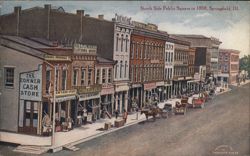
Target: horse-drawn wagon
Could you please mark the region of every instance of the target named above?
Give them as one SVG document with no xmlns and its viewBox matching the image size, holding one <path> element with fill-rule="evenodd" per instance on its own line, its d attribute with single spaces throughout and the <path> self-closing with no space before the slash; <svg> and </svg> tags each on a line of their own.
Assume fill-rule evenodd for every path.
<svg viewBox="0 0 250 156">
<path fill-rule="evenodd" d="M 177 101 L 175 106 L 174 109 L 174 113 L 175 115 L 180 114 L 181 114 L 185 115 L 187 110 L 187 103 L 183 101 L 181 103 Z"/>
</svg>

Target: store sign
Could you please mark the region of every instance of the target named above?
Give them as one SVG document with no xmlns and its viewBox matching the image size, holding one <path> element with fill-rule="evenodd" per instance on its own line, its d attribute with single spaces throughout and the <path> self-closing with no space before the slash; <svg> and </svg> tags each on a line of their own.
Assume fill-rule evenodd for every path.
<svg viewBox="0 0 250 156">
<path fill-rule="evenodd" d="M 45 55 L 45 60 L 52 61 L 71 61 L 71 58 L 68 56 L 59 56 L 49 55 Z"/>
<path fill-rule="evenodd" d="M 42 67 L 40 64 L 37 71 L 33 71 L 22 73 L 20 75 L 20 99 L 24 100 L 41 101 L 42 101 Z"/>
<path fill-rule="evenodd" d="M 164 81 L 160 81 L 162 82 L 156 82 L 156 86 L 164 86 Z"/>
<path fill-rule="evenodd" d="M 92 99 L 96 99 L 100 98 L 100 93 L 98 92 L 96 93 L 83 94 L 79 96 L 79 101 L 89 100 Z"/>
<path fill-rule="evenodd" d="M 149 84 L 144 84 L 144 90 L 150 90 L 156 88 L 156 83 L 147 83 Z"/>
<path fill-rule="evenodd" d="M 132 25 L 131 18 L 125 17 L 127 16 L 123 16 L 116 14 L 115 15 L 115 21 L 120 23 L 128 25 Z"/>
<path fill-rule="evenodd" d="M 74 90 L 66 90 L 56 91 L 56 97 L 70 96 L 75 95 L 76 95 L 77 91 L 76 93 L 76 89 L 72 89 Z"/>
<path fill-rule="evenodd" d="M 194 76 L 195 81 L 196 80 L 200 80 L 200 74 L 199 73 L 195 73 Z"/>
<path fill-rule="evenodd" d="M 114 87 L 110 88 L 103 88 L 101 91 L 101 95 L 103 95 L 114 94 Z"/>
<path fill-rule="evenodd" d="M 97 52 L 97 46 L 93 45 L 76 44 L 74 44 L 73 47 L 73 51 L 74 53 L 83 54 L 91 54 L 95 55 Z"/>
<path fill-rule="evenodd" d="M 74 88 L 78 90 L 76 91 L 80 94 L 85 94 L 89 93 L 100 92 L 102 88 L 102 85 L 94 85 L 90 86 L 79 86 Z"/>
</svg>

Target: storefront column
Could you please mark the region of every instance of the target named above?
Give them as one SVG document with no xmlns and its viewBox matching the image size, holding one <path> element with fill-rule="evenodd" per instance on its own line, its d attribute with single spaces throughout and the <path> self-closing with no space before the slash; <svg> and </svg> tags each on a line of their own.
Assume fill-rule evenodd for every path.
<svg viewBox="0 0 250 156">
<path fill-rule="evenodd" d="M 115 109 L 118 110 L 118 93 L 114 93 L 116 94 L 115 97 Z"/>
<path fill-rule="evenodd" d="M 128 91 L 125 91 L 125 110 L 128 111 Z"/>
<path fill-rule="evenodd" d="M 120 108 L 120 112 L 123 112 L 122 108 L 123 102 L 123 92 L 119 92 L 119 96 L 120 106 L 119 110 Z"/>
<path fill-rule="evenodd" d="M 111 110 L 111 114 L 115 113 L 114 112 L 114 94 L 111 94 L 111 108 L 112 106 Z"/>
</svg>

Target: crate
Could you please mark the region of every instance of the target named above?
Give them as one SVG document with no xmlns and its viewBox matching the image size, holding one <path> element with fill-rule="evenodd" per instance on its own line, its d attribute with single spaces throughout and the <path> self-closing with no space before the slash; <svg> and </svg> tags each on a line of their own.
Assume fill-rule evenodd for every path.
<svg viewBox="0 0 250 156">
<path fill-rule="evenodd" d="M 104 125 L 104 130 L 109 130 L 111 127 L 111 123 L 110 122 L 106 122 Z"/>
<path fill-rule="evenodd" d="M 114 122 L 114 126 L 118 128 L 124 126 L 124 122 L 125 123 L 123 119 L 119 120 L 115 120 Z"/>
</svg>

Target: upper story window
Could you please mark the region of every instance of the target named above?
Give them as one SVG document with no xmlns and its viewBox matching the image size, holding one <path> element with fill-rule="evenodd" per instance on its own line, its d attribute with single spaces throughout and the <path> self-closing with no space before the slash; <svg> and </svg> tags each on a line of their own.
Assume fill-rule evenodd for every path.
<svg viewBox="0 0 250 156">
<path fill-rule="evenodd" d="M 117 32 L 116 37 L 116 51 L 118 51 L 118 46 L 119 38 L 119 34 Z"/>
<path fill-rule="evenodd" d="M 85 84 L 85 78 L 86 70 L 87 69 L 83 68 L 81 70 L 81 85 L 84 86 Z"/>
<path fill-rule="evenodd" d="M 59 69 L 57 67 L 56 72 L 56 77 L 55 75 L 56 79 L 56 84 L 55 82 L 56 86 L 56 90 L 58 91 L 59 89 Z"/>
<path fill-rule="evenodd" d="M 123 45 L 124 39 L 124 35 L 122 33 L 121 38 L 121 52 L 123 52 Z"/>
<path fill-rule="evenodd" d="M 88 68 L 88 85 L 91 85 L 92 72 L 92 68 Z"/>
<path fill-rule="evenodd" d="M 133 60 L 135 48 L 135 43 L 133 41 L 131 44 L 131 56 L 130 56 Z"/>
<path fill-rule="evenodd" d="M 228 56 L 226 55 L 225 54 L 224 61 L 228 61 Z"/>
<path fill-rule="evenodd" d="M 14 69 L 16 68 L 12 67 L 5 67 L 4 69 L 5 77 L 4 75 L 5 81 L 4 80 L 5 84 L 5 87 L 8 87 L 13 88 L 14 86 Z"/>
<path fill-rule="evenodd" d="M 123 65 L 123 61 L 120 61 L 120 78 L 122 78 L 122 71 Z"/>
<path fill-rule="evenodd" d="M 124 76 L 126 79 L 127 73 L 127 69 L 128 65 L 126 60 L 125 63 L 124 69 L 125 67 L 124 72 Z"/>
<path fill-rule="evenodd" d="M 108 70 L 108 83 L 112 83 L 112 69 L 110 67 Z"/>
<path fill-rule="evenodd" d="M 143 43 L 141 43 L 140 52 L 140 57 L 142 60 L 143 56 Z"/>
<path fill-rule="evenodd" d="M 126 39 L 125 48 L 125 52 L 127 52 L 129 40 L 128 37 L 128 35 L 126 35 Z"/>
<path fill-rule="evenodd" d="M 100 84 L 100 69 L 97 69 L 96 72 L 96 84 Z"/>
<path fill-rule="evenodd" d="M 139 45 L 138 41 L 136 44 L 136 51 L 135 52 L 136 54 L 135 58 L 137 59 L 138 57 Z"/>
<path fill-rule="evenodd" d="M 102 83 L 106 83 L 106 69 L 104 69 L 106 68 L 102 69 Z"/>
<path fill-rule="evenodd" d="M 76 86 L 77 86 L 78 74 L 78 69 L 74 69 L 73 72 L 73 85 Z"/>
<path fill-rule="evenodd" d="M 118 74 L 119 64 L 118 62 L 115 66 L 115 78 L 117 78 Z"/>
<path fill-rule="evenodd" d="M 67 86 L 66 88 L 67 82 L 67 70 L 65 69 L 63 69 L 62 74 L 62 90 L 66 90 Z"/>
</svg>

